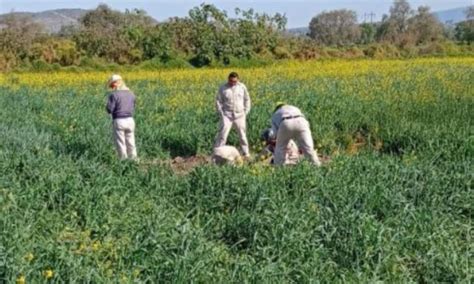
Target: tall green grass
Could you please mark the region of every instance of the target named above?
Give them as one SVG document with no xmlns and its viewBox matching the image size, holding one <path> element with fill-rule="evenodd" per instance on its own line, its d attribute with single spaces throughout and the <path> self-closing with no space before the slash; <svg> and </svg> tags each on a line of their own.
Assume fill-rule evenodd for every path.
<svg viewBox="0 0 474 284">
<path fill-rule="evenodd" d="M 422 68 L 409 67 L 409 76 L 372 74 L 345 79 L 325 77 L 302 81 L 279 79 L 258 84 L 249 81 L 255 105 L 248 119 L 250 140 L 256 151 L 260 130 L 268 125 L 273 101 L 282 99 L 301 107 L 312 124 L 313 133 L 320 152 L 333 158 L 330 164 L 321 168 L 314 168 L 305 163 L 289 168 L 246 166 L 238 168 L 206 165 L 195 169 L 187 175 L 177 175 L 166 165 L 149 165 L 149 161 L 209 152 L 218 126 L 211 101 L 219 80 L 178 85 L 171 88 L 157 78 L 128 84 L 140 96 L 137 112 L 137 144 L 142 163 L 118 162 L 114 156 L 109 119 L 105 114 L 103 87 L 92 85 L 79 90 L 68 87 L 57 89 L 0 87 L 0 202 L 2 227 L 0 255 L 5 255 L 4 280 L 12 283 L 22 274 L 28 282 L 89 282 L 93 283 L 174 282 L 253 282 L 466 282 L 472 282 L 472 232 L 473 128 L 473 69 L 462 66 L 426 66 Z M 178 91 L 210 94 L 202 108 L 186 104 L 172 113 L 165 102 Z M 364 145 L 354 153 L 347 150 L 361 138 Z M 42 273 L 47 269 L 54 270 L 53 278 L 46 280 Z M 441 70 L 446 74 L 441 80 L 433 75 Z M 229 143 L 238 144 L 233 132 Z M 433 79 L 418 81 L 419 76 Z"/>
</svg>

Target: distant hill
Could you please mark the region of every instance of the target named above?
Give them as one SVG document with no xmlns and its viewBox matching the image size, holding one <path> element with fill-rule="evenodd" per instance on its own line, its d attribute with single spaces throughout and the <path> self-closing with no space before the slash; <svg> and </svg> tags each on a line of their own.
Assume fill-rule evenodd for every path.
<svg viewBox="0 0 474 284">
<path fill-rule="evenodd" d="M 459 22 L 464 21 L 466 18 L 465 10 L 466 12 L 467 8 L 468 7 L 461 7 L 463 8 L 458 8 L 434 12 L 434 14 L 442 24 L 455 24 Z"/>
<path fill-rule="evenodd" d="M 49 10 L 41 12 L 14 12 L 0 15 L 0 21 L 5 17 L 10 14 L 22 16 L 30 16 L 36 22 L 42 25 L 46 32 L 51 33 L 55 33 L 60 31 L 63 26 L 75 26 L 79 25 L 79 19 L 91 10 L 79 9 L 57 9 L 55 10 Z M 156 20 L 152 19 L 156 22 Z"/>
<path fill-rule="evenodd" d="M 309 28 L 307 27 L 301 27 L 297 28 L 292 28 L 288 29 L 288 32 L 293 35 L 300 36 L 306 36 L 309 32 Z"/>
<path fill-rule="evenodd" d="M 78 9 L 58 9 L 56 10 L 49 10 L 41 12 L 31 13 L 33 12 L 14 12 L 0 15 L 0 20 L 7 15 L 12 14 L 22 16 L 29 16 L 36 22 L 42 25 L 47 32 L 54 33 L 60 31 L 61 27 L 66 26 L 72 25 L 74 26 L 79 24 L 79 19 L 90 10 Z"/>
</svg>

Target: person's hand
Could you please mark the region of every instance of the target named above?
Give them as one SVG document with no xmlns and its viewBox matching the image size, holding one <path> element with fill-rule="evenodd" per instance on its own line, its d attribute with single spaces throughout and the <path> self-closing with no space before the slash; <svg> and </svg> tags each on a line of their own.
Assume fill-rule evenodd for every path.
<svg viewBox="0 0 474 284">
<path fill-rule="evenodd" d="M 272 153 L 274 153 L 275 149 L 275 146 L 277 145 L 273 144 L 268 144 L 268 150 Z"/>
</svg>

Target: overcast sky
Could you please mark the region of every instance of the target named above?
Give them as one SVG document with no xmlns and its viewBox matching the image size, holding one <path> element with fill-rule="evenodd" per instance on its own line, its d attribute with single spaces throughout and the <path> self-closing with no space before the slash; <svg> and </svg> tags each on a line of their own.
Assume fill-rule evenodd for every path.
<svg viewBox="0 0 474 284">
<path fill-rule="evenodd" d="M 375 13 L 374 21 L 380 19 L 383 14 L 388 12 L 393 0 L 298 0 L 294 1 L 286 0 L 253 0 L 255 1 L 243 0 L 238 1 L 232 0 L 224 0 L 208 1 L 200 0 L 196 1 L 192 0 L 140 0 L 136 1 L 118 0 L 79 0 L 75 1 L 55 0 L 0 0 L 0 13 L 6 13 L 12 11 L 29 11 L 34 12 L 52 9 L 65 8 L 76 8 L 91 9 L 96 7 L 100 3 L 105 3 L 114 8 L 119 10 L 123 10 L 127 8 L 140 8 L 145 10 L 152 16 L 161 22 L 172 16 L 186 16 L 189 10 L 203 2 L 215 4 L 218 8 L 226 10 L 232 15 L 235 7 L 243 9 L 253 8 L 257 11 L 261 12 L 274 13 L 278 12 L 286 14 L 288 21 L 288 28 L 301 27 L 307 26 L 312 17 L 322 11 L 335 9 L 346 8 L 357 11 L 360 22 L 364 20 L 364 14 Z M 422 5 L 427 5 L 431 7 L 432 11 L 436 11 L 473 5 L 473 0 L 411 0 L 410 3 L 413 8 Z"/>
</svg>

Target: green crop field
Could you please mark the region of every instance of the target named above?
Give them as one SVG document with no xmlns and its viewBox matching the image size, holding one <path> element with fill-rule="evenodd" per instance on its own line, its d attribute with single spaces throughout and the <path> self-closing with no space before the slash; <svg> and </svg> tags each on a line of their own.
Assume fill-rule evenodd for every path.
<svg viewBox="0 0 474 284">
<path fill-rule="evenodd" d="M 111 119 L 105 112 L 107 72 L 0 74 L 0 220 L 3 228 L 0 237 L 0 271 L 8 283 L 79 282 L 91 283 L 196 282 L 200 283 L 377 282 L 473 282 L 472 207 L 474 200 L 472 192 L 474 146 L 474 58 L 448 59 L 326 61 L 322 62 L 290 62 L 268 67 L 237 70 L 250 91 L 253 107 L 248 117 L 248 134 L 254 155 L 262 148 L 259 138 L 261 130 L 268 126 L 274 103 L 282 100 L 301 108 L 310 122 L 318 152 L 332 159 L 324 167 L 316 168 L 304 162 L 294 167 L 276 168 L 257 162 L 237 167 L 200 164 L 185 171 L 176 171 L 169 161 L 177 157 L 209 155 L 218 127 L 218 117 L 214 110 L 215 92 L 231 70 L 215 69 L 123 72 L 122 76 L 137 96 L 136 131 L 139 162 L 121 162 L 116 159 L 112 141 Z M 229 144 L 238 145 L 236 132 L 231 133 Z"/>
</svg>

